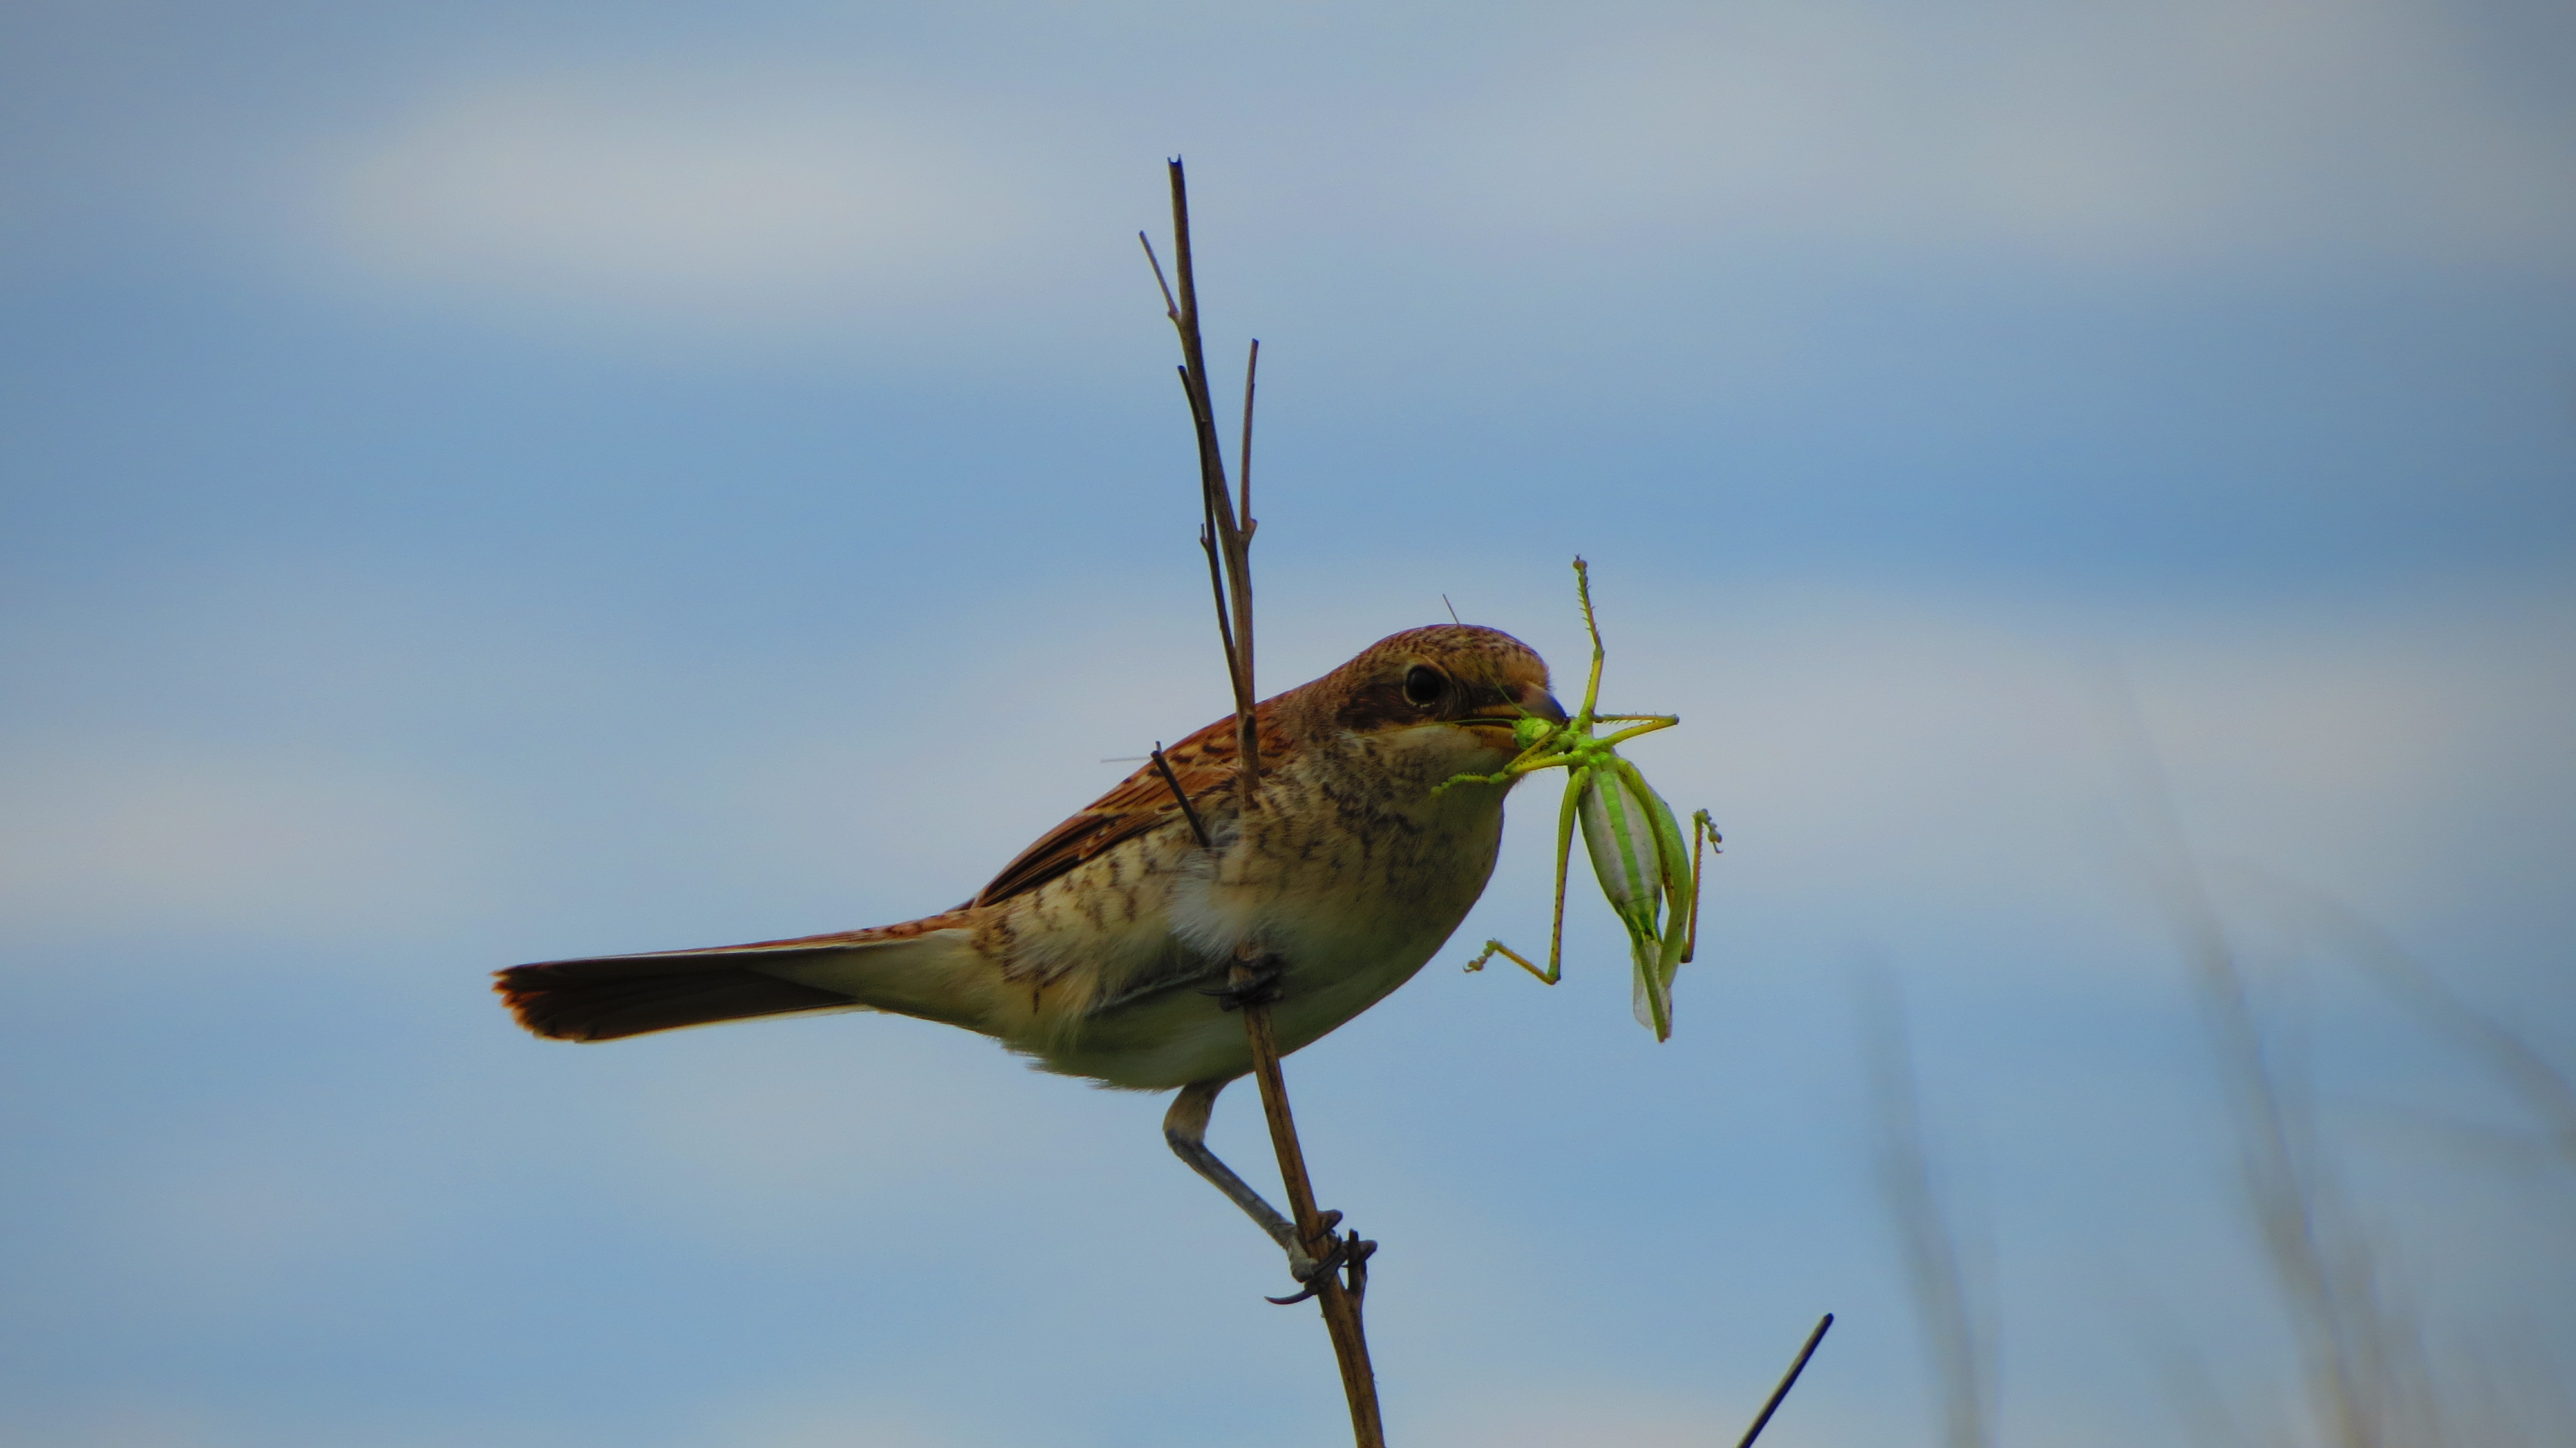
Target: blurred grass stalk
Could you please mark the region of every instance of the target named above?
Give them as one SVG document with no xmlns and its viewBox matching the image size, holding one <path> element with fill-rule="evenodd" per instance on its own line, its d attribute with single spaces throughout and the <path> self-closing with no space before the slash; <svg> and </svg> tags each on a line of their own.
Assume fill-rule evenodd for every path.
<svg viewBox="0 0 2576 1448">
<path fill-rule="evenodd" d="M 1926 1141 L 1900 982 L 1884 964 L 1865 960 L 1854 973 L 1877 1139 L 1876 1170 L 1903 1260 L 1909 1297 L 1914 1304 L 1941 1401 L 1944 1448 L 1992 1448 L 1999 1381 L 1987 1273 L 1972 1280 L 1952 1214 L 1940 1188 L 1933 1151 Z"/>
<path fill-rule="evenodd" d="M 2354 1206 L 2336 1155 L 2320 1129 L 2303 1071 L 2287 1069 L 2264 1034 L 2239 946 L 2227 928 L 2170 799 L 2161 765 L 2124 690 L 2121 711 L 2132 798 L 2147 844 L 2142 869 L 2185 963 L 2221 1085 L 2241 1185 L 2272 1290 L 2286 1314 L 2299 1355 L 2304 1413 L 2287 1438 L 2330 1448 L 2403 1448 L 2576 1443 L 2576 1412 L 2547 1358 L 2503 1326 L 2502 1352 L 2437 1360 L 2427 1345 L 2423 1316 Z M 1944 1448 L 1990 1448 L 1996 1439 L 1998 1341 L 1981 1260 L 1962 1253 L 1957 1213 L 1943 1193 L 1938 1155 L 1926 1132 L 1900 984 L 1885 964 L 1865 959 L 1854 973 L 1876 1136 L 1876 1166 L 1942 1406 Z M 2539 1136 L 2514 1138 L 2526 1157 L 2576 1176 L 2576 1085 L 2529 1042 L 2464 999 L 2379 926 L 2326 893 L 2265 872 L 2249 872 L 2265 903 L 2383 989 L 2417 1025 L 2483 1064 L 2541 1126 Z M 2281 1434 L 2250 1433 L 2195 1361 L 2168 1364 L 2185 1387 L 2183 1409 L 2209 1442 L 2281 1441 Z"/>
<path fill-rule="evenodd" d="M 2266 1050 L 2235 945 L 2211 898 L 2202 870 L 2174 811 L 2162 768 L 2131 706 L 2131 792 L 2147 837 L 2146 874 L 2186 965 L 2213 1052 L 2236 1145 L 2237 1165 L 2262 1253 L 2297 1340 L 2311 1421 L 2321 1441 L 2339 1448 L 2423 1448 L 2441 1442 L 2421 1338 L 2414 1315 L 2392 1300 L 2377 1251 L 2354 1219 L 2332 1159 L 2318 1138 L 2307 1092 L 2277 1074 Z"/>
<path fill-rule="evenodd" d="M 2488 1067 L 2543 1128 L 2539 1152 L 2576 1171 L 2576 1086 L 2528 1042 L 2469 1003 L 2381 927 L 2325 892 L 2265 870 L 2252 875 L 2275 908 L 2331 945 L 2432 1034 L 2446 1039 Z"/>
<path fill-rule="evenodd" d="M 2130 736 L 2131 790 L 2147 839 L 2146 874 L 2187 967 L 2221 1080 L 2247 1204 L 2275 1291 L 2289 1319 L 2302 1361 L 2310 1440 L 2340 1448 L 2431 1448 L 2449 1442 L 2487 1444 L 2525 1436 L 2511 1424 L 2517 1395 L 2497 1380 L 2445 1384 L 2427 1348 L 2422 1315 L 2401 1289 L 2380 1247 L 2354 1209 L 2333 1151 L 2321 1135 L 2305 1080 L 2281 1069 L 2262 1032 L 2238 946 L 2213 902 L 2207 879 L 2172 804 L 2162 768 L 2132 704 L 2124 713 Z M 2419 1025 L 2462 1046 L 2491 1068 L 2542 1122 L 2551 1153 L 2576 1166 L 2576 1088 L 2527 1043 L 2467 1004 L 2378 926 L 2321 892 L 2266 874 L 2257 877 L 2271 899 L 2386 989 Z"/>
</svg>

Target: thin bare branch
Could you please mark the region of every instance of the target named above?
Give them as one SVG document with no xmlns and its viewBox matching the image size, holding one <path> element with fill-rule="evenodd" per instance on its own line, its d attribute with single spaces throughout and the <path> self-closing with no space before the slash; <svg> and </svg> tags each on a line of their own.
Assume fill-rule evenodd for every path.
<svg viewBox="0 0 2576 1448">
<path fill-rule="evenodd" d="M 1783 1377 L 1770 1395 L 1757 1417 L 1739 1443 L 1738 1448 L 1751 1448 L 1796 1382 L 1834 1321 L 1834 1315 L 1828 1312 L 1817 1323 Z"/>
<path fill-rule="evenodd" d="M 1360 1243 L 1355 1231 L 1345 1240 L 1336 1240 L 1337 1213 L 1329 1220 L 1318 1210 L 1292 1116 L 1267 1005 L 1248 1005 L 1243 1014 L 1253 1051 L 1256 1077 L 1293 1218 L 1307 1254 L 1323 1265 L 1310 1282 L 1336 1352 L 1358 1448 L 1384 1448 L 1385 1441 L 1371 1363 L 1360 1315 L 1367 1276 L 1366 1257 L 1373 1244 Z M 1249 961 L 1239 959 L 1232 972 L 1232 983 L 1241 988 L 1257 979 Z"/>
<path fill-rule="evenodd" d="M 1229 614 L 1224 557 L 1219 545 L 1219 521 L 1216 514 L 1217 493 L 1208 488 L 1203 471 L 1202 482 L 1203 525 L 1198 539 L 1207 558 L 1221 643 L 1237 711 L 1238 729 L 1251 708 L 1252 686 Z M 1177 370 L 1196 426 L 1200 419 L 1200 400 L 1185 366 Z"/>
<path fill-rule="evenodd" d="M 1180 319 L 1179 309 L 1168 283 L 1165 279 L 1158 257 L 1152 247 L 1147 233 L 1140 229 L 1138 236 L 1166 303 L 1167 315 L 1177 325 Z"/>
<path fill-rule="evenodd" d="M 1238 478 L 1240 490 L 1239 519 L 1247 545 L 1258 526 L 1251 512 L 1251 456 L 1256 378 L 1260 344 L 1257 338 L 1250 342 L 1245 377 L 1241 437 L 1238 452 Z"/>
<path fill-rule="evenodd" d="M 1202 529 L 1199 541 L 1207 558 L 1221 642 L 1230 671 L 1236 667 L 1238 656 L 1228 615 L 1218 547 L 1212 536 L 1212 523 Z"/>
<path fill-rule="evenodd" d="M 1166 783 L 1202 849 L 1210 848 L 1211 840 L 1188 795 L 1179 782 L 1164 753 L 1161 742 L 1157 741 L 1151 755 L 1152 761 Z"/>
<path fill-rule="evenodd" d="M 1195 289 L 1195 265 L 1189 227 L 1185 174 L 1177 158 L 1168 164 L 1172 196 L 1178 290 L 1173 319 L 1184 353 L 1183 373 L 1199 455 L 1204 504 L 1222 562 L 1231 619 L 1228 665 L 1236 696 L 1239 806 L 1248 813 L 1255 806 L 1259 763 L 1254 706 L 1257 699 L 1248 552 L 1249 534 L 1236 515 L 1216 434 Z"/>
<path fill-rule="evenodd" d="M 1207 556 L 1230 680 L 1236 700 L 1238 810 L 1247 823 L 1257 801 L 1258 770 L 1252 596 L 1248 551 L 1254 523 L 1250 516 L 1249 462 L 1257 341 L 1247 363 L 1241 458 L 1243 481 L 1240 512 L 1228 490 L 1216 435 L 1198 316 L 1184 174 L 1178 159 L 1170 162 L 1178 292 L 1164 284 L 1167 311 L 1181 337 L 1184 359 L 1181 374 L 1199 454 L 1203 518 L 1200 543 Z M 1384 1448 L 1384 1435 L 1360 1311 L 1370 1244 L 1335 1235 L 1339 1217 L 1318 1212 L 1287 1100 L 1269 1005 L 1258 998 L 1246 1000 L 1241 1013 L 1300 1246 L 1319 1266 L 1295 1300 L 1315 1296 L 1334 1346 L 1358 1448 Z M 1248 991 L 1260 978 L 1261 946 L 1249 939 L 1241 945 L 1230 977 L 1236 989 Z M 1154 758 L 1186 813 L 1192 808 L 1158 747 Z M 1210 839 L 1193 812 L 1190 819 L 1203 847 Z M 1148 240 L 1146 250 L 1161 283 L 1162 272 Z"/>
</svg>

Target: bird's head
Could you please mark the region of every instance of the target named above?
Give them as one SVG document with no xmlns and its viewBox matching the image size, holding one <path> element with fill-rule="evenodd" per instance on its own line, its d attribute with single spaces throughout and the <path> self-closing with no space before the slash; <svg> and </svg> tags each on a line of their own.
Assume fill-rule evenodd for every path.
<svg viewBox="0 0 2576 1448">
<path fill-rule="evenodd" d="M 1413 629 L 1379 641 L 1319 683 L 1326 684 L 1333 726 L 1350 734 L 1375 735 L 1401 730 L 1443 753 L 1495 757 L 1491 765 L 1464 758 L 1459 769 L 1494 768 L 1520 751 L 1513 731 L 1525 718 L 1563 724 L 1567 714 L 1550 692 L 1547 666 L 1535 651 L 1506 633 L 1491 628 L 1451 624 Z"/>
</svg>

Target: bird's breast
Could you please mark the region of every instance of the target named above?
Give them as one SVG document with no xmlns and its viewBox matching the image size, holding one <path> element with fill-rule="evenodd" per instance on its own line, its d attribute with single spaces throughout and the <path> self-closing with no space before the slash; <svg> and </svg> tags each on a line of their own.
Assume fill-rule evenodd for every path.
<svg viewBox="0 0 2576 1448">
<path fill-rule="evenodd" d="M 1211 953 L 1227 957 L 1248 946 L 1286 961 L 1293 987 L 1301 977 L 1316 983 L 1392 969 L 1399 984 L 1453 931 L 1480 893 L 1491 871 L 1500 840 L 1503 787 L 1478 784 L 1432 793 L 1450 774 L 1451 754 L 1357 740 L 1348 748 L 1289 762 L 1266 780 L 1258 802 L 1203 878 L 1186 883 L 1175 899 L 1177 932 Z"/>
<path fill-rule="evenodd" d="M 1458 770 L 1451 740 L 1435 736 L 1413 750 L 1361 742 L 1343 751 L 1307 751 L 1266 771 L 1254 808 L 1205 810 L 1215 846 L 1204 850 L 1178 824 L 1131 839 L 998 909 L 982 933 L 985 951 L 1025 984 L 1029 1010 L 1019 1025 L 993 1032 L 1053 1069 L 1148 1089 L 1238 1073 L 1249 1066 L 1240 1021 L 1201 992 L 1246 955 L 1275 958 L 1286 970 L 1273 1022 L 1282 1050 L 1296 1050 L 1351 1018 L 1410 978 L 1453 933 L 1490 877 L 1501 835 L 1503 786 L 1477 784 L 1431 792 Z"/>
</svg>

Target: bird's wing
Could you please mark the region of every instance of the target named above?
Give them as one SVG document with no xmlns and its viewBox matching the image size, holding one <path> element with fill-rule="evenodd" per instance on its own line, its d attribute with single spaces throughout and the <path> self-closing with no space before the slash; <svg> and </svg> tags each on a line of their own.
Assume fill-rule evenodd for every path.
<svg viewBox="0 0 2576 1448">
<path fill-rule="evenodd" d="M 1084 810 L 1055 827 L 1010 862 L 970 903 L 989 906 L 1041 885 L 1119 843 L 1160 826 L 1182 821 L 1181 810 L 1161 772 L 1149 762 Z M 1234 779 L 1238 753 L 1234 718 L 1229 716 L 1199 730 L 1162 751 L 1180 785 L 1205 820 L 1211 803 Z M 1258 746 L 1265 764 L 1283 755 L 1290 742 L 1276 720 L 1271 701 L 1258 705 L 1255 712 Z"/>
</svg>

